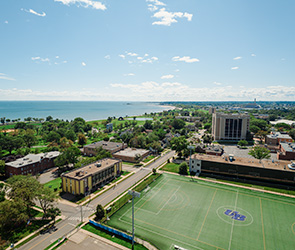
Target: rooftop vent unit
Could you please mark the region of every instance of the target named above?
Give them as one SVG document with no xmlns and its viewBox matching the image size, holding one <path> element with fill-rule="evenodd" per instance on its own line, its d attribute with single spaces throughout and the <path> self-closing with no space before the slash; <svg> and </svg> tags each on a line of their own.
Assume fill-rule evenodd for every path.
<svg viewBox="0 0 295 250">
<path fill-rule="evenodd" d="M 76 171 L 76 176 L 79 176 L 80 172 L 79 170 L 77 173 Z"/>
<path fill-rule="evenodd" d="M 98 168 L 101 167 L 101 163 L 97 163 L 96 165 Z"/>
</svg>

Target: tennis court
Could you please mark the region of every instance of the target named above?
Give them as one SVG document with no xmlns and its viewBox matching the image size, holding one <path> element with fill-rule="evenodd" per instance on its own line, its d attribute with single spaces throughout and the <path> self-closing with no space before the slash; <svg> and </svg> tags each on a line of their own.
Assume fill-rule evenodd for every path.
<svg viewBox="0 0 295 250">
<path fill-rule="evenodd" d="M 216 184 L 204 181 L 192 181 L 188 178 L 169 174 L 164 174 L 141 193 L 141 198 L 135 200 L 135 232 L 137 236 L 150 242 L 160 249 L 174 249 L 174 245 L 190 250 L 199 249 L 209 250 L 214 249 L 239 249 L 243 250 L 250 249 L 295 249 L 295 199 L 259 192 L 231 187 L 221 184 Z M 124 231 L 131 231 L 131 203 L 128 203 L 112 216 L 108 224 Z"/>
</svg>

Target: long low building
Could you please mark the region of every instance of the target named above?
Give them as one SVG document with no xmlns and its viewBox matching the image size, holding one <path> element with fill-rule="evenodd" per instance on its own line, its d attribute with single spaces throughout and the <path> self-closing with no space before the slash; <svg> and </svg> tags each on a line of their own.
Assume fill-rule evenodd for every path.
<svg viewBox="0 0 295 250">
<path fill-rule="evenodd" d="M 194 154 L 191 159 L 190 170 L 191 171 L 199 173 L 216 174 L 237 178 L 246 178 L 254 180 L 261 181 L 276 183 L 287 185 L 295 185 L 295 170 L 288 169 L 288 164 L 290 164 L 290 161 L 278 161 L 264 160 L 260 161 L 256 159 L 243 158 L 239 157 L 234 157 L 233 162 L 229 161 L 229 156 L 222 156 L 224 157 L 210 155 L 198 154 Z"/>
<path fill-rule="evenodd" d="M 122 168 L 122 161 L 116 159 L 106 158 L 90 164 L 71 171 L 62 175 L 62 190 L 65 192 L 70 193 L 75 195 L 84 194 L 88 192 L 96 190 L 98 187 L 102 186 L 121 174 Z"/>
<path fill-rule="evenodd" d="M 49 152 L 36 154 L 29 154 L 22 158 L 20 158 L 14 161 L 9 162 L 5 164 L 5 168 L 6 176 L 9 177 L 15 175 L 29 175 L 27 174 L 35 175 L 49 168 L 54 167 L 54 159 L 59 156 L 60 152 L 58 151 L 53 151 Z"/>
<path fill-rule="evenodd" d="M 120 151 L 112 155 L 116 158 L 128 162 L 134 162 L 134 163 L 138 162 L 138 157 L 142 160 L 149 155 L 150 151 L 145 149 L 131 148 L 127 148 L 127 149 Z"/>
<path fill-rule="evenodd" d="M 100 142 L 95 142 L 91 144 L 87 145 L 86 144 L 83 148 L 84 154 L 88 156 L 92 156 L 96 155 L 97 150 L 100 146 L 101 147 L 112 154 L 124 149 L 127 148 L 127 144 L 125 143 L 114 142 L 106 141 L 98 141 Z"/>
</svg>

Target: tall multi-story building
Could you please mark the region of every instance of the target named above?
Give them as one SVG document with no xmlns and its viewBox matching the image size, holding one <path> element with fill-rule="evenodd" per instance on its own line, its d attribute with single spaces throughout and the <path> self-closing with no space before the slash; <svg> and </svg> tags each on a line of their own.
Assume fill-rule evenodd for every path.
<svg viewBox="0 0 295 250">
<path fill-rule="evenodd" d="M 246 139 L 247 132 L 249 131 L 250 116 L 247 114 L 243 114 L 235 113 L 231 114 L 219 113 L 213 113 L 212 116 L 212 135 L 215 141 L 216 140 L 237 140 Z"/>
</svg>

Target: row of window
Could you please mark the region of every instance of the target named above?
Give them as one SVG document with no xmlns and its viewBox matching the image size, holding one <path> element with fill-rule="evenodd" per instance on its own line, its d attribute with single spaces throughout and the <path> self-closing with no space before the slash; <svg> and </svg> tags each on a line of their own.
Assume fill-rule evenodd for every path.
<svg viewBox="0 0 295 250">
<path fill-rule="evenodd" d="M 94 185 L 100 182 L 100 181 L 104 179 L 113 173 L 114 173 L 114 166 L 111 167 L 94 175 L 93 176 L 92 180 Z"/>
</svg>

